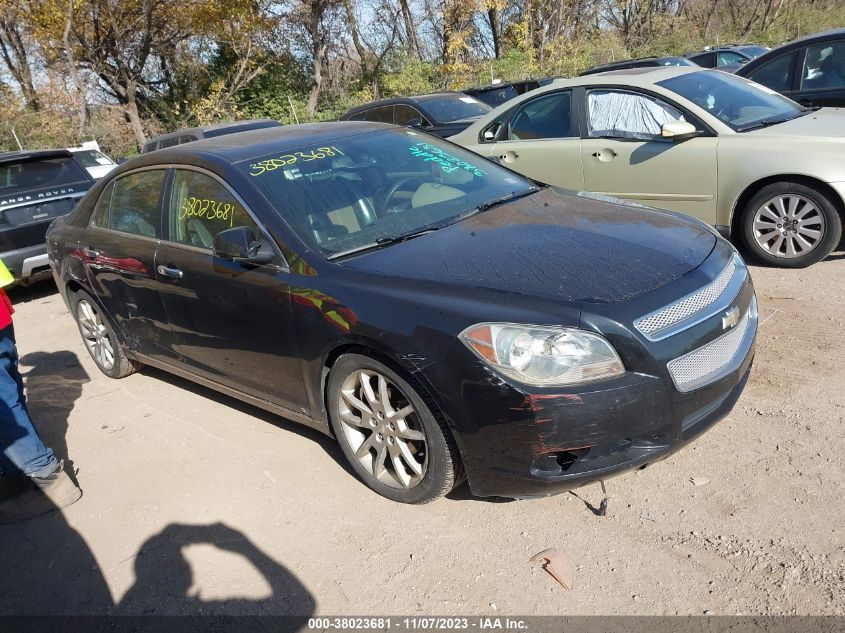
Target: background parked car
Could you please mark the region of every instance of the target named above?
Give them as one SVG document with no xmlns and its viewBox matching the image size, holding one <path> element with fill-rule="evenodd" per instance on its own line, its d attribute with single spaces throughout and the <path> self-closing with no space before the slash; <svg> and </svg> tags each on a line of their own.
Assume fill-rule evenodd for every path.
<svg viewBox="0 0 845 633">
<path fill-rule="evenodd" d="M 758 306 L 749 274 L 734 248 L 695 219 L 541 187 L 447 141 L 413 130 L 372 123 L 332 123 L 208 140 L 139 157 L 103 179 L 70 217 L 53 225 L 48 236 L 54 274 L 92 358 L 106 375 L 120 379 L 145 362 L 334 435 L 354 471 L 376 492 L 396 501 L 419 504 L 445 494 L 466 477 L 474 494 L 520 497 L 552 494 L 663 459 L 728 415 L 746 385 L 754 354 Z"/>
<path fill-rule="evenodd" d="M 369 103 L 350 109 L 339 120 L 367 121 L 417 127 L 429 133 L 444 137 L 456 134 L 464 129 L 480 116 L 492 111 L 491 107 L 475 98 L 459 92 L 443 92 L 407 97 L 397 97 Z"/>
<path fill-rule="evenodd" d="M 100 151 L 99 144 L 95 141 L 91 141 L 81 144 L 79 147 L 67 148 L 73 155 L 73 159 L 88 172 L 91 177 L 96 180 L 104 176 L 117 166 L 117 164 Z"/>
<path fill-rule="evenodd" d="M 744 242 L 753 257 L 773 265 L 800 268 L 825 258 L 840 242 L 845 195 L 845 113 L 834 109 L 810 110 L 762 86 L 730 74 L 710 69 L 668 67 L 621 70 L 556 82 L 508 102 L 451 139 L 539 181 L 575 189 L 591 191 L 690 214 L 716 227 L 722 234 Z"/>
<path fill-rule="evenodd" d="M 222 123 L 192 128 L 187 128 L 159 136 L 148 141 L 144 144 L 141 151 L 145 153 L 206 138 L 210 138 L 249 130 L 278 127 L 283 126 L 280 122 L 270 119 L 260 119 L 243 121 Z"/>
<path fill-rule="evenodd" d="M 708 47 L 701 51 L 687 53 L 683 56 L 701 66 L 708 68 L 716 68 L 744 64 L 767 52 L 769 48 L 764 46 L 751 44 L 743 44 L 741 45 L 723 45 L 712 47 Z"/>
<path fill-rule="evenodd" d="M 673 56 L 671 57 L 649 57 L 627 60 L 623 60 L 595 66 L 579 73 L 579 77 L 613 70 L 619 70 L 631 68 L 666 66 L 697 66 L 696 63 L 683 57 Z"/>
<path fill-rule="evenodd" d="M 58 217 L 68 214 L 76 203 L 93 184 L 94 180 L 88 172 L 75 161 L 71 152 L 65 149 L 52 150 L 0 153 L 0 258 L 18 282 L 30 282 L 50 275 L 45 238 L 48 226 Z"/>
<path fill-rule="evenodd" d="M 737 69 L 736 74 L 754 81 L 779 92 L 804 105 L 811 106 L 845 106 L 845 28 L 804 37 L 776 48 Z"/>
<path fill-rule="evenodd" d="M 526 80 L 502 83 L 501 82 L 479 87 L 464 89 L 460 91 L 481 101 L 492 107 L 496 107 L 507 101 L 520 95 L 550 83 L 555 78 L 544 78 L 535 80 Z"/>
</svg>

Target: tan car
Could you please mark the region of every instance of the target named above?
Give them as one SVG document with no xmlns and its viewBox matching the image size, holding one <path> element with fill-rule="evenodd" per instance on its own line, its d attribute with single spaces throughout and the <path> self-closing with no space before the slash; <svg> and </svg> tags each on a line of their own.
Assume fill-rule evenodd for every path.
<svg viewBox="0 0 845 633">
<path fill-rule="evenodd" d="M 838 109 L 808 109 L 754 82 L 715 70 L 670 67 L 621 70 L 554 82 L 502 105 L 450 139 L 536 180 L 571 189 L 594 192 L 689 214 L 711 225 L 727 236 L 742 240 L 757 259 L 778 266 L 803 267 L 823 259 L 840 243 L 845 205 L 845 111 Z"/>
</svg>

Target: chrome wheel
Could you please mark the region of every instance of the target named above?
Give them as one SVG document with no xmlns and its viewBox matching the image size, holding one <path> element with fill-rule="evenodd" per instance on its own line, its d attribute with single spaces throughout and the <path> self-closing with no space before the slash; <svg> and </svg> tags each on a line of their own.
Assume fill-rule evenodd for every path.
<svg viewBox="0 0 845 633">
<path fill-rule="evenodd" d="M 89 301 L 81 299 L 77 307 L 77 316 L 85 344 L 92 357 L 102 369 L 109 371 L 113 369 L 115 360 L 114 352 L 108 331 L 98 312 Z"/>
<path fill-rule="evenodd" d="M 381 374 L 373 370 L 362 369 L 352 372 L 342 383 L 338 404 L 341 429 L 352 451 L 366 471 L 381 483 L 394 488 L 408 489 L 417 486 L 425 476 L 428 460 L 426 439 L 417 411 L 402 391 Z"/>
<path fill-rule="evenodd" d="M 821 209 L 810 199 L 800 195 L 786 193 L 772 198 L 759 207 L 755 214 L 753 221 L 754 238 L 758 246 L 774 257 L 789 259 L 804 256 L 815 248 L 823 238 L 826 226 L 825 218 Z"/>
</svg>

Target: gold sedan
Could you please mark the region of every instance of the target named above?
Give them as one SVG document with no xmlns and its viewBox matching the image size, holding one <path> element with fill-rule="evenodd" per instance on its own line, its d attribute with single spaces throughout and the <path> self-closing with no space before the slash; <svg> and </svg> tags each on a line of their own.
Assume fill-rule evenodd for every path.
<svg viewBox="0 0 845 633">
<path fill-rule="evenodd" d="M 757 260 L 777 266 L 804 267 L 822 259 L 840 244 L 845 203 L 845 111 L 837 108 L 809 109 L 751 81 L 719 71 L 674 67 L 628 69 L 557 81 L 507 102 L 450 139 L 535 180 L 580 191 L 588 191 L 688 214 L 708 223 L 724 235 L 742 241 Z"/>
</svg>

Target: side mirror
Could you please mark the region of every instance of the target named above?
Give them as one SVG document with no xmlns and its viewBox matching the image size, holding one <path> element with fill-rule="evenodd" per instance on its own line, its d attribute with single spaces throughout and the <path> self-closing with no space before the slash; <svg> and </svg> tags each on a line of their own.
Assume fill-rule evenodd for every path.
<svg viewBox="0 0 845 633">
<path fill-rule="evenodd" d="M 498 125 L 494 125 L 489 127 L 483 131 L 483 139 L 486 141 L 493 141 L 496 139 L 500 126 Z"/>
<path fill-rule="evenodd" d="M 694 125 L 685 121 L 676 120 L 665 123 L 661 126 L 661 134 L 662 138 L 674 141 L 682 141 L 699 135 L 699 132 Z"/>
<path fill-rule="evenodd" d="M 241 226 L 225 230 L 214 236 L 214 255 L 219 258 L 239 263 L 258 265 L 267 264 L 274 260 L 274 252 L 260 240 L 257 240 L 251 227 Z"/>
<path fill-rule="evenodd" d="M 422 127 L 422 120 L 418 118 L 414 118 L 406 122 L 404 126 L 414 128 L 418 128 Z"/>
</svg>

